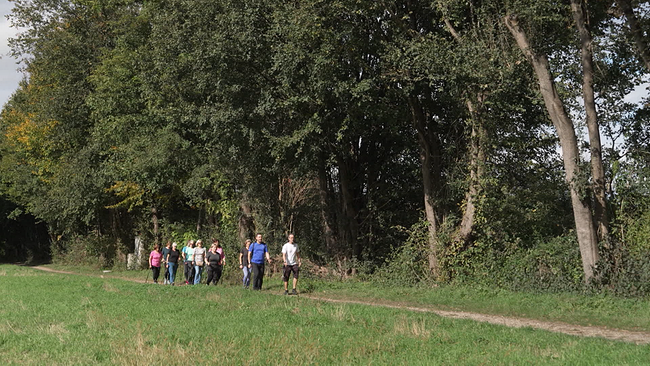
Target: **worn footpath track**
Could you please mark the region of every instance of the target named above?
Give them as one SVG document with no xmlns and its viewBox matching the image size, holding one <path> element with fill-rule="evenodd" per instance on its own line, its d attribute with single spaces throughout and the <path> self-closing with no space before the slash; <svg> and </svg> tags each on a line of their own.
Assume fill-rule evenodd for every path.
<svg viewBox="0 0 650 366">
<path fill-rule="evenodd" d="M 560 322 L 543 321 L 532 319 L 458 311 L 439 310 L 433 308 L 412 306 L 405 304 L 384 301 L 374 302 L 348 299 L 337 299 L 309 294 L 300 294 L 299 297 L 319 301 L 333 303 L 362 305 L 397 309 L 427 313 L 432 313 L 443 317 L 457 319 L 465 319 L 517 328 L 527 327 L 576 336 L 587 337 L 595 337 L 618 341 L 628 342 L 641 345 L 650 344 L 650 332 L 645 332 L 624 330 L 601 327 L 576 325 Z M 78 273 L 58 270 L 40 266 L 36 266 L 31 268 L 43 271 L 64 274 L 117 279 L 140 283 L 144 283 L 147 281 L 129 278 Z"/>
</svg>

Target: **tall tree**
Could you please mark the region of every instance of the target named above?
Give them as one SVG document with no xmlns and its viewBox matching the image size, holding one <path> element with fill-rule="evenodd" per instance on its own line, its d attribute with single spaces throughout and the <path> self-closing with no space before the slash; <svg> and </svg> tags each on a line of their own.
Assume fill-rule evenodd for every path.
<svg viewBox="0 0 650 366">
<path fill-rule="evenodd" d="M 504 21 L 519 47 L 530 63 L 538 79 L 540 90 L 550 117 L 556 129 L 560 141 L 567 183 L 570 189 L 574 217 L 583 266 L 585 281 L 589 282 L 593 277 L 596 264 L 599 258 L 598 247 L 598 240 L 588 198 L 584 192 L 584 182 L 580 182 L 581 170 L 578 143 L 573 123 L 567 112 L 555 86 L 554 78 L 551 73 L 548 57 L 534 48 L 516 15 L 510 14 L 504 17 Z"/>
<path fill-rule="evenodd" d="M 609 240 L 609 222 L 607 210 L 605 172 L 603 163 L 599 124 L 595 98 L 594 81 L 593 43 L 591 33 L 588 27 L 589 21 L 586 2 L 582 0 L 571 0 L 571 7 L 577 30 L 579 35 L 583 81 L 583 97 L 586 114 L 586 123 L 588 128 L 589 142 L 591 156 L 590 160 L 595 211 L 594 219 L 598 229 L 599 238 L 607 244 Z"/>
<path fill-rule="evenodd" d="M 650 50 L 647 39 L 641 26 L 641 23 L 635 13 L 631 0 L 616 0 L 617 5 L 624 15 L 635 43 L 637 50 L 647 69 L 650 70 Z"/>
</svg>

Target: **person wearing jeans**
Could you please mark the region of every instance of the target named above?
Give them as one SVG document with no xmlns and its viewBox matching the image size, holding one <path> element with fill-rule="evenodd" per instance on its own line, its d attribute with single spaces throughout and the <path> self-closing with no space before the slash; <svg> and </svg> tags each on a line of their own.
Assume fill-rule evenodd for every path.
<svg viewBox="0 0 650 366">
<path fill-rule="evenodd" d="M 239 266 L 243 272 L 243 287 L 246 289 L 250 286 L 250 271 L 248 259 L 248 255 L 249 249 L 251 242 L 248 238 L 245 243 L 245 247 L 240 250 L 239 259 L 240 264 Z"/>
<path fill-rule="evenodd" d="M 201 280 L 201 276 L 204 265 L 204 261 L 206 249 L 202 247 L 202 241 L 198 240 L 194 249 L 194 270 L 195 274 L 193 284 L 199 284 Z"/>
<path fill-rule="evenodd" d="M 264 272 L 264 258 L 266 257 L 267 261 L 271 264 L 271 260 L 268 252 L 268 248 L 266 244 L 262 242 L 262 234 L 257 234 L 256 238 L 256 242 L 250 245 L 249 249 L 248 258 L 249 262 L 248 267 L 253 269 L 253 290 L 261 290 L 263 282 Z"/>
<path fill-rule="evenodd" d="M 194 240 L 189 240 L 186 245 L 182 250 L 182 255 L 184 263 L 184 268 L 185 284 L 189 284 L 189 285 L 193 284 L 194 276 L 194 267 L 193 263 L 194 249 Z"/>
<path fill-rule="evenodd" d="M 172 245 L 171 241 L 168 241 L 165 246 L 162 250 L 162 261 L 164 264 L 164 276 L 163 274 L 164 280 L 163 284 L 168 284 L 170 283 L 169 278 L 169 270 L 167 264 L 167 257 L 171 250 L 171 245 Z"/>
<path fill-rule="evenodd" d="M 180 253 L 177 248 L 177 243 L 174 242 L 170 251 L 166 258 L 167 266 L 169 273 L 169 280 L 171 285 L 174 285 L 178 262 L 180 257 Z"/>
</svg>

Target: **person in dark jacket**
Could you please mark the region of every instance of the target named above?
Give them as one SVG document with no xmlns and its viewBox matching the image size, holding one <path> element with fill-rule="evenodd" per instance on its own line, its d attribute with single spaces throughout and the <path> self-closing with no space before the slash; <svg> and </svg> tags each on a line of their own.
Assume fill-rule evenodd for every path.
<svg viewBox="0 0 650 366">
<path fill-rule="evenodd" d="M 248 253 L 251 242 L 250 238 L 245 241 L 245 246 L 240 250 L 239 259 L 240 265 L 238 266 L 242 269 L 243 273 L 243 288 L 248 289 L 250 282 L 250 271 L 248 259 Z"/>
<path fill-rule="evenodd" d="M 166 258 L 167 267 L 169 271 L 169 280 L 171 285 L 173 286 L 175 281 L 176 273 L 180 256 L 180 252 L 177 248 L 177 244 L 178 243 L 174 242 L 169 253 Z"/>
<path fill-rule="evenodd" d="M 215 286 L 217 283 L 217 272 L 219 269 L 219 264 L 221 261 L 221 255 L 217 251 L 217 246 L 213 243 L 210 248 L 206 255 L 207 273 L 207 278 L 206 285 L 210 285 L 211 281 Z"/>
</svg>

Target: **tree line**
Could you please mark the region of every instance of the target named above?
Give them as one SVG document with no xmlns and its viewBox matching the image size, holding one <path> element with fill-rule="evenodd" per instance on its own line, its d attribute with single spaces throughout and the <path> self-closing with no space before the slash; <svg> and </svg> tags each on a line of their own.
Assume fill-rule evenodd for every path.
<svg viewBox="0 0 650 366">
<path fill-rule="evenodd" d="M 615 282 L 644 266 L 649 247 L 647 106 L 627 102 L 625 97 L 644 81 L 650 67 L 646 34 L 648 2 L 627 0 L 588 2 L 583 0 L 385 1 L 343 0 L 251 1 L 15 0 L 10 20 L 25 30 L 10 42 L 15 55 L 21 58 L 27 76 L 1 111 L 0 168 L 2 198 L 18 207 L 7 221 L 29 214 L 47 226 L 53 255 L 66 255 L 77 242 L 84 242 L 80 249 L 111 264 L 129 247 L 136 232 L 153 242 L 172 237 L 180 239 L 198 232 L 215 233 L 236 245 L 260 231 L 271 241 L 298 232 L 304 252 L 316 262 L 329 263 L 341 273 L 372 272 L 401 258 L 410 264 L 409 276 L 439 280 L 484 276 L 497 266 L 505 272 L 512 262 L 537 281 L 563 273 L 565 283 Z"/>
</svg>

